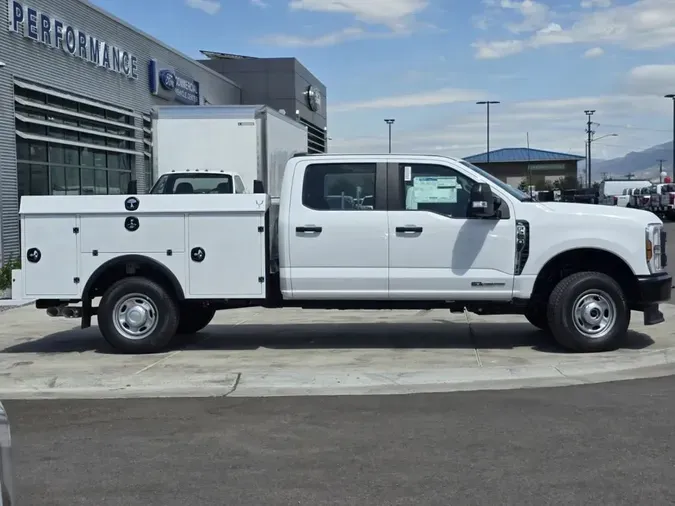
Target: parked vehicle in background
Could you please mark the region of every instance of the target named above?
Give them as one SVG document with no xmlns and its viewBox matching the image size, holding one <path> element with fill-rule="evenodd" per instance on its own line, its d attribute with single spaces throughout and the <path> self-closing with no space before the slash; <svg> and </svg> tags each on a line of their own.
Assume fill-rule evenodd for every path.
<svg viewBox="0 0 675 506">
<path fill-rule="evenodd" d="M 251 193 L 254 180 L 262 180 L 268 191 L 279 195 L 284 167 L 288 159 L 296 153 L 304 153 L 308 151 L 307 127 L 267 106 L 257 105 L 229 106 L 163 106 L 154 108 L 152 113 L 153 129 L 153 174 L 158 183 L 163 174 L 195 170 L 236 174 L 241 178 L 246 189 Z M 210 189 L 213 179 L 206 179 L 205 188 Z M 156 184 L 153 193 L 161 193 Z"/>
<path fill-rule="evenodd" d="M 647 180 L 631 180 L 627 179 L 623 180 L 613 180 L 605 180 L 601 182 L 598 189 L 599 197 L 599 203 L 605 205 L 618 205 L 619 196 L 624 195 L 624 190 L 635 188 L 651 187 L 652 183 Z"/>
<path fill-rule="evenodd" d="M 231 172 L 211 170 L 198 170 L 173 171 L 163 174 L 157 181 L 149 193 L 154 194 L 235 194 L 252 193 L 252 189 L 247 191 L 242 179 L 239 174 Z"/>
<path fill-rule="evenodd" d="M 11 506 L 15 505 L 14 495 L 13 478 L 12 453 L 11 436 L 10 424 L 4 406 L 0 402 L 0 495 L 0 506 Z"/>
<path fill-rule="evenodd" d="M 647 209 L 651 201 L 651 186 L 647 187 L 643 187 L 639 189 L 638 195 L 636 199 L 637 206 L 636 207 L 640 209 Z"/>
<path fill-rule="evenodd" d="M 650 196 L 650 210 L 659 216 L 663 218 L 673 219 L 675 212 L 675 184 L 661 183 L 659 184 L 655 184 L 652 188 L 652 192 Z"/>
<path fill-rule="evenodd" d="M 617 197 L 616 198 L 616 205 L 620 207 L 628 207 L 630 200 L 631 193 L 632 189 L 631 188 L 627 188 L 622 191 L 622 194 Z"/>
</svg>

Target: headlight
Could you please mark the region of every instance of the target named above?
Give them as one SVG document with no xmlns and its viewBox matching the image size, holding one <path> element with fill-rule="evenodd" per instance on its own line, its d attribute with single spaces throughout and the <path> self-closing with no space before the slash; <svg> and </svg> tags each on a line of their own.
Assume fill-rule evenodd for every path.
<svg viewBox="0 0 675 506">
<path fill-rule="evenodd" d="M 654 223 L 647 226 L 645 232 L 645 248 L 646 260 L 648 265 L 649 271 L 653 274 L 664 270 L 666 265 L 664 248 L 665 246 L 665 233 L 662 223 Z"/>
</svg>

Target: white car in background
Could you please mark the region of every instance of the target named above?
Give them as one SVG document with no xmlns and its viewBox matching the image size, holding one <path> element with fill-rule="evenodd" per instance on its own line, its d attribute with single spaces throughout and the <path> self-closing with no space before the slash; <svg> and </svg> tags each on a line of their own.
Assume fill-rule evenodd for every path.
<svg viewBox="0 0 675 506">
<path fill-rule="evenodd" d="M 605 205 L 619 205 L 626 208 L 629 198 L 625 199 L 625 190 L 647 188 L 652 186 L 651 182 L 647 180 L 605 180 L 600 183 L 599 192 L 599 203 Z M 619 200 L 626 201 L 625 204 L 619 204 Z"/>
</svg>

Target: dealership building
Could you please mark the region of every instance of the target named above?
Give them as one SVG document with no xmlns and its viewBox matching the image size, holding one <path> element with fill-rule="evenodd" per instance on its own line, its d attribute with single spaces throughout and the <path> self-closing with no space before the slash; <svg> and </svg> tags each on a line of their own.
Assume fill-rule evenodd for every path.
<svg viewBox="0 0 675 506">
<path fill-rule="evenodd" d="M 239 105 L 264 104 L 281 111 L 308 127 L 308 152 L 325 152 L 327 139 L 326 87 L 295 58 L 258 58 L 203 51 L 204 58 L 195 61 L 84 0 L 11 0 L 0 2 L 0 17 L 8 22 L 7 28 L 0 31 L 0 258 L 3 262 L 19 252 L 19 197 L 25 195 L 79 195 L 118 194 L 124 191 L 130 179 L 138 180 L 139 191 L 147 190 L 153 181 L 152 108 L 163 105 Z"/>
</svg>

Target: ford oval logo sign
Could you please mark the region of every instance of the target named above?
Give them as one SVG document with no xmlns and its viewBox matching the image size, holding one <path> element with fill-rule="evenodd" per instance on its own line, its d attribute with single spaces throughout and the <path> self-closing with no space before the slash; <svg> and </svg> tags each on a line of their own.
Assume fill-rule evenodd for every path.
<svg viewBox="0 0 675 506">
<path fill-rule="evenodd" d="M 159 80 L 163 88 L 170 91 L 175 89 L 176 85 L 176 79 L 175 74 L 170 70 L 166 69 L 159 72 Z"/>
</svg>

